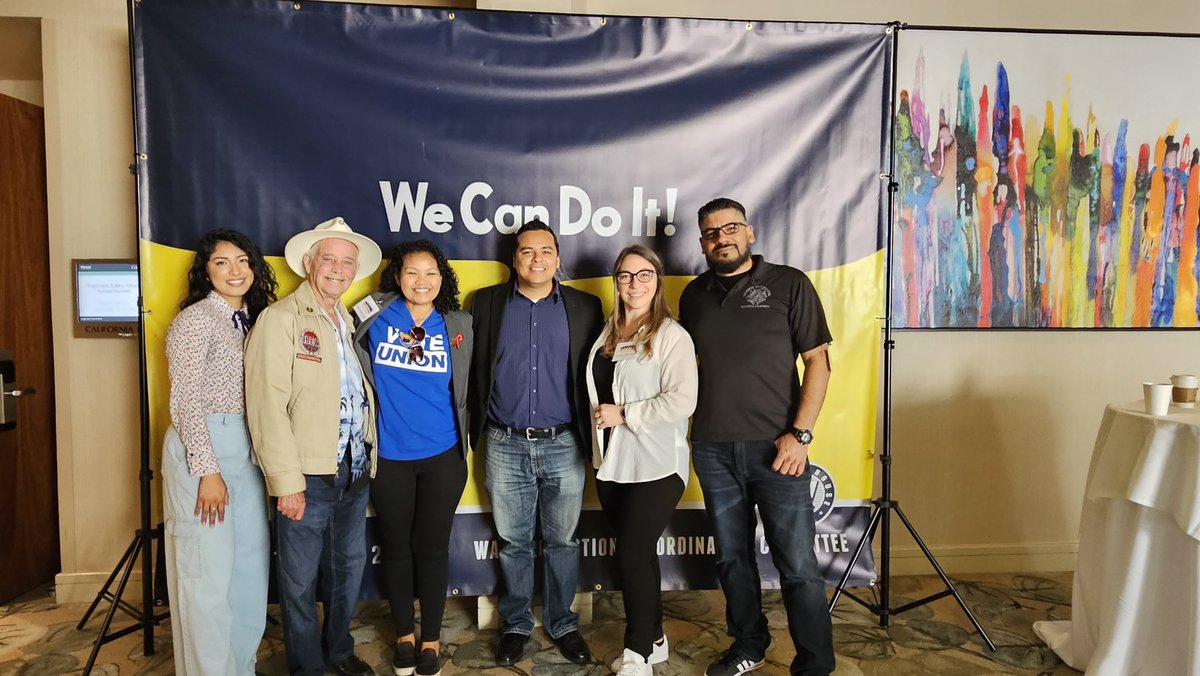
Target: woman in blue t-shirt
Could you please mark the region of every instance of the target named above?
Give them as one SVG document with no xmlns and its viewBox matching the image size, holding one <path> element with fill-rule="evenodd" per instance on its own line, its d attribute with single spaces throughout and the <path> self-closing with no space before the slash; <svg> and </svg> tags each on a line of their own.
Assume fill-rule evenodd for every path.
<svg viewBox="0 0 1200 676">
<path fill-rule="evenodd" d="M 457 277 L 440 249 L 427 239 L 402 243 L 395 248 L 382 275 L 380 291 L 354 307 L 360 323 L 355 338 L 358 356 L 378 398 L 379 465 L 371 486 L 390 606 L 397 638 L 393 666 L 397 676 L 440 674 L 440 632 L 447 588 L 449 540 L 454 514 L 466 482 L 466 388 L 473 341 L 470 315 L 460 310 Z M 414 598 L 419 599 L 421 610 L 420 650 L 415 639 Z"/>
</svg>

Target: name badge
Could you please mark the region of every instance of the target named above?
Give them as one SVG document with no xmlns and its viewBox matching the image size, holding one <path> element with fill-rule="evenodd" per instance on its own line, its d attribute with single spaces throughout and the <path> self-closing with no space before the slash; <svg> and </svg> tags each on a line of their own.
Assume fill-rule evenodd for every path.
<svg viewBox="0 0 1200 676">
<path fill-rule="evenodd" d="M 371 296 L 367 296 L 358 303 L 353 306 L 352 311 L 361 323 L 365 321 L 379 312 L 380 308 L 377 302 Z"/>
<path fill-rule="evenodd" d="M 614 362 L 630 359 L 636 357 L 637 353 L 636 345 L 634 341 L 625 341 L 617 344 L 612 358 Z"/>
</svg>

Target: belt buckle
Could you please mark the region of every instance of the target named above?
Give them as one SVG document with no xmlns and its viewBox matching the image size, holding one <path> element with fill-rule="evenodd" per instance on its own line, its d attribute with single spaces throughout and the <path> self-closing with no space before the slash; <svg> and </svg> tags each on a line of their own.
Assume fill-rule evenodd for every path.
<svg viewBox="0 0 1200 676">
<path fill-rule="evenodd" d="M 524 429 L 527 442 L 528 441 L 538 440 L 538 437 L 534 435 L 535 432 L 540 431 L 535 428 L 529 427 Z"/>
</svg>

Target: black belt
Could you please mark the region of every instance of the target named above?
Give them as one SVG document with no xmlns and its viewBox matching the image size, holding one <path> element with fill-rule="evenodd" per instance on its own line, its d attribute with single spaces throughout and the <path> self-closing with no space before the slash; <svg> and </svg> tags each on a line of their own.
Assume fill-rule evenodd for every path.
<svg viewBox="0 0 1200 676">
<path fill-rule="evenodd" d="M 489 418 L 488 423 L 493 426 L 501 430 L 505 431 L 510 435 L 523 437 L 527 440 L 537 440 L 552 439 L 563 433 L 574 429 L 574 423 L 565 423 L 549 428 L 515 428 L 497 422 Z"/>
</svg>

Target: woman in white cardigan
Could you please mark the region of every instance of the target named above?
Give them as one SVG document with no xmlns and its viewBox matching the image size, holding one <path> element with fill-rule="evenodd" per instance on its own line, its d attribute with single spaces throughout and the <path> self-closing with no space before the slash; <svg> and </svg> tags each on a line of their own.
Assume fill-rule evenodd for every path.
<svg viewBox="0 0 1200 676">
<path fill-rule="evenodd" d="M 651 665 L 667 660 L 667 641 L 663 630 L 657 543 L 685 489 L 689 473 L 688 419 L 696 405 L 698 376 L 693 342 L 686 330 L 671 317 L 663 296 L 661 258 L 643 245 L 624 248 L 614 264 L 615 308 L 590 354 L 587 369 L 587 382 L 594 419 L 592 446 L 598 496 L 617 539 L 616 555 L 627 622 L 623 657 L 612 666 L 621 676 L 647 676 L 653 673 Z"/>
</svg>

